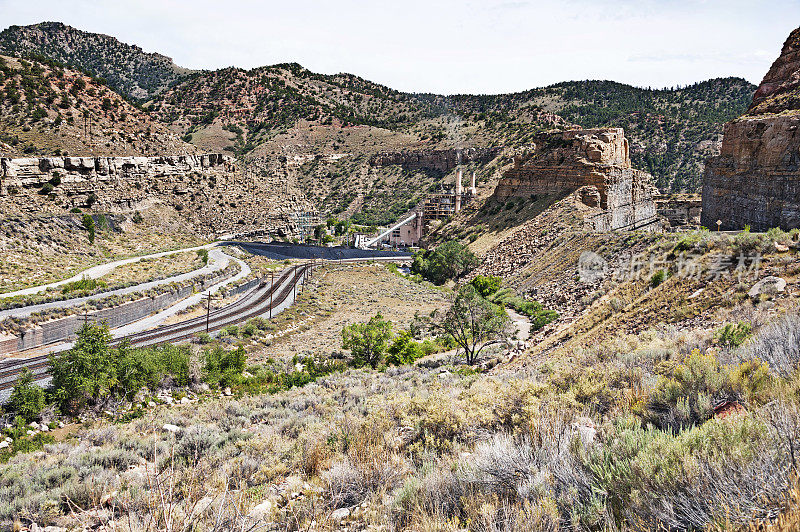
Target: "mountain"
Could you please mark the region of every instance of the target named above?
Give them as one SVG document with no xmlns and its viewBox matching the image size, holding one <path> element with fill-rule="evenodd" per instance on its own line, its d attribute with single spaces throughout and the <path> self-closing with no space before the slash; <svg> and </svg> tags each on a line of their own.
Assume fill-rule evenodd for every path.
<svg viewBox="0 0 800 532">
<path fill-rule="evenodd" d="M 144 53 L 140 48 L 124 44 L 111 37 L 81 31 L 59 23 L 44 23 L 25 27 L 13 26 L 0 33 L 0 49 L 19 55 L 39 54 L 81 68 L 107 80 L 109 87 L 126 96 L 144 99 L 149 121 L 166 126 L 175 135 L 205 151 L 226 151 L 298 180 L 321 211 L 352 215 L 362 223 L 385 223 L 452 178 L 451 168 L 430 167 L 408 168 L 401 165 L 377 166 L 369 162 L 380 153 L 499 147 L 507 149 L 506 159 L 472 165 L 480 182 L 489 183 L 508 160 L 507 154 L 532 142 L 541 131 L 571 127 L 623 127 L 630 141 L 633 166 L 652 173 L 661 192 L 699 192 L 705 158 L 718 154 L 723 124 L 745 112 L 755 87 L 741 78 L 715 79 L 685 87 L 659 89 L 639 88 L 609 81 L 572 81 L 512 94 L 447 96 L 401 92 L 350 74 L 325 75 L 314 73 L 293 62 L 251 69 L 229 68 L 213 71 L 185 72 L 163 55 Z"/>
<path fill-rule="evenodd" d="M 738 230 L 747 227 L 757 231 L 765 231 L 775 228 L 794 230 L 800 226 L 799 154 L 800 150 L 800 28 L 796 28 L 787 38 L 779 56 L 773 63 L 754 95 L 752 103 L 744 116 L 726 124 L 724 138 L 719 156 L 711 158 L 707 162 L 702 197 L 702 223 L 707 227 L 717 226 L 727 230 Z"/>
<path fill-rule="evenodd" d="M 740 115 L 747 109 L 756 87 L 742 78 L 714 79 L 684 87 L 661 89 L 640 88 L 609 81 L 580 81 L 566 82 L 518 93 L 493 96 L 460 95 L 449 97 L 450 106 L 467 118 L 484 119 L 492 123 L 509 124 L 523 111 L 534 108 L 559 115 L 567 121 L 586 128 L 605 127 L 623 127 L 630 141 L 633 165 L 654 175 L 657 186 L 665 192 L 698 191 L 701 185 L 704 159 L 718 153 L 724 123 Z"/>
<path fill-rule="evenodd" d="M 78 68 L 106 80 L 109 86 L 121 94 L 133 99 L 146 100 L 190 72 L 175 65 L 170 58 L 160 54 L 144 52 L 140 47 L 123 43 L 111 36 L 82 31 L 59 22 L 45 22 L 28 26 L 11 26 L 0 33 L 0 54 L 23 57 L 33 54 L 43 56 L 72 67 Z"/>
<path fill-rule="evenodd" d="M 89 156 L 186 154 L 197 153 L 197 148 L 184 142 L 162 124 L 153 120 L 149 114 L 133 105 L 97 79 L 49 60 L 23 59 L 0 55 L 0 151 L 4 156 L 63 155 L 84 155 Z"/>
</svg>

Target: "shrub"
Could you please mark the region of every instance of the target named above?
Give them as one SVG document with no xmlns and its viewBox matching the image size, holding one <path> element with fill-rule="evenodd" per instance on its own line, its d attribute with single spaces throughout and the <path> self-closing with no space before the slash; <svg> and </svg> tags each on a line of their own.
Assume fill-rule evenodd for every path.
<svg viewBox="0 0 800 532">
<path fill-rule="evenodd" d="M 209 254 L 207 249 L 198 249 L 196 253 L 197 253 L 198 258 L 202 261 L 204 265 L 207 265 L 209 260 Z"/>
<path fill-rule="evenodd" d="M 95 223 L 92 217 L 88 214 L 84 214 L 82 220 L 83 225 L 85 229 L 86 229 L 88 233 L 88 237 L 90 244 L 93 244 L 95 240 L 95 234 L 96 228 Z"/>
<path fill-rule="evenodd" d="M 99 288 L 103 288 L 107 286 L 106 282 L 91 278 L 89 278 L 84 276 L 82 279 L 64 284 L 61 289 L 62 294 L 68 294 L 75 291 L 82 292 L 89 292 Z"/>
<path fill-rule="evenodd" d="M 741 355 L 743 359 L 758 359 L 767 363 L 772 371 L 783 377 L 788 377 L 794 372 L 800 361 L 800 315 L 793 313 L 761 329 L 757 335 L 743 349 Z"/>
<path fill-rule="evenodd" d="M 423 350 L 422 345 L 414 340 L 410 331 L 403 331 L 397 336 L 392 344 L 388 349 L 388 353 L 386 357 L 386 363 L 392 365 L 402 365 L 412 363 L 426 354 Z"/>
<path fill-rule="evenodd" d="M 502 287 L 502 278 L 495 276 L 489 276 L 477 275 L 471 282 L 472 286 L 479 292 L 481 296 L 485 298 L 497 292 Z"/>
<path fill-rule="evenodd" d="M 78 339 L 73 349 L 51 356 L 54 398 L 64 413 L 76 413 L 88 405 L 101 405 L 111 398 L 126 398 L 130 400 L 144 385 L 153 390 L 168 376 L 172 377 L 178 385 L 187 385 L 189 378 L 189 347 L 168 345 L 136 349 L 132 349 L 124 343 L 115 349 L 109 348 L 110 336 L 107 325 L 87 322 L 78 332 Z"/>
<path fill-rule="evenodd" d="M 355 365 L 360 366 L 368 364 L 374 368 L 382 362 L 388 347 L 388 343 L 392 336 L 392 325 L 390 321 L 383 319 L 382 315 L 378 313 L 366 323 L 358 323 L 344 327 L 342 331 L 343 348 L 351 351 Z"/>
<path fill-rule="evenodd" d="M 47 195 L 54 191 L 54 185 L 48 182 L 44 184 L 41 188 L 39 192 L 42 195 Z"/>
<path fill-rule="evenodd" d="M 740 346 L 751 336 L 752 328 L 750 324 L 744 322 L 740 322 L 735 324 L 728 324 L 718 330 L 715 336 L 720 346 L 731 348 Z"/>
<path fill-rule="evenodd" d="M 202 369 L 204 381 L 211 385 L 218 386 L 229 386 L 239 381 L 246 365 L 247 357 L 246 353 L 243 347 L 239 345 L 236 349 L 228 351 L 219 346 L 217 346 L 212 349 L 206 349 L 204 353 L 204 364 Z"/>
<path fill-rule="evenodd" d="M 787 449 L 776 441 L 776 436 L 763 421 L 746 415 L 723 421 L 713 421 L 675 435 L 641 427 L 631 419 L 617 419 L 607 435 L 605 445 L 595 447 L 588 457 L 588 465 L 592 472 L 592 490 L 596 496 L 606 500 L 607 513 L 613 520 L 616 529 L 656 530 L 704 530 L 719 522 L 743 523 L 766 518 L 782 506 L 791 470 L 791 463 Z"/>
<path fill-rule="evenodd" d="M 656 288 L 666 280 L 668 276 L 668 271 L 663 269 L 654 273 L 651 277 L 650 281 L 650 285 L 652 288 Z"/>
<path fill-rule="evenodd" d="M 44 390 L 33 382 L 33 375 L 26 367 L 16 381 L 9 399 L 8 404 L 9 409 L 28 422 L 38 419 L 45 406 L 45 397 Z"/>
<path fill-rule="evenodd" d="M 525 299 L 516 295 L 512 288 L 501 288 L 488 297 L 489 301 L 509 307 L 522 314 L 531 318 L 532 330 L 538 330 L 557 319 L 559 315 L 556 311 L 543 308 L 539 302 Z"/>
</svg>

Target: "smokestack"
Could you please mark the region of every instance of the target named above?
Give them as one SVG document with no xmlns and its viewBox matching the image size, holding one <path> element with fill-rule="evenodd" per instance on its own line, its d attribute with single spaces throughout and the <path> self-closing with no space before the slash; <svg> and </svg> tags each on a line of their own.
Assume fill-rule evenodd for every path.
<svg viewBox="0 0 800 532">
<path fill-rule="evenodd" d="M 456 175 L 455 192 L 455 212 L 458 213 L 461 207 L 462 183 L 462 170 L 459 168 Z"/>
<path fill-rule="evenodd" d="M 470 193 L 474 196 L 476 195 L 476 176 L 474 170 L 471 175 Z"/>
</svg>

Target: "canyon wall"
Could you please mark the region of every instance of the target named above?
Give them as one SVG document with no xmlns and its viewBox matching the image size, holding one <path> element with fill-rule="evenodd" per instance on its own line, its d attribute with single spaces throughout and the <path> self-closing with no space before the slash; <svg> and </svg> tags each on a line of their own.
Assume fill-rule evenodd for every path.
<svg viewBox="0 0 800 532">
<path fill-rule="evenodd" d="M 720 155 L 707 160 L 703 186 L 701 223 L 707 228 L 716 228 L 718 220 L 724 230 L 740 230 L 747 226 L 757 232 L 776 227 L 787 229 L 800 227 L 800 28 L 794 30 L 784 44 L 780 57 L 775 61 L 756 92 L 751 106 L 743 117 L 726 124 Z"/>
<path fill-rule="evenodd" d="M 481 164 L 487 163 L 496 157 L 503 148 L 498 147 L 486 148 L 471 148 L 460 149 L 426 150 L 391 152 L 378 153 L 369 159 L 370 165 L 379 167 L 393 165 L 400 165 L 407 169 L 416 170 L 434 170 L 447 173 L 454 169 L 460 164 L 474 163 Z"/>
<path fill-rule="evenodd" d="M 584 130 L 574 129 L 561 132 L 540 134 L 535 139 L 533 145 L 514 158 L 514 166 L 502 176 L 493 195 L 502 202 L 512 197 L 528 198 L 545 195 L 560 196 L 577 191 L 582 202 L 593 209 L 587 220 L 592 229 L 604 231 L 613 230 L 655 229 L 660 227 L 653 198 L 656 192 L 651 175 L 631 167 L 628 142 L 621 127 Z"/>
<path fill-rule="evenodd" d="M 237 170 L 236 160 L 230 156 L 218 154 L 151 157 L 67 157 L 0 159 L 0 211 L 5 215 L 59 215 L 76 208 L 91 209 L 101 212 L 124 212 L 143 211 L 155 204 L 171 206 L 194 225 L 202 234 L 242 233 L 267 230 L 292 235 L 298 232 L 297 224 L 293 219 L 294 212 L 311 210 L 311 206 L 297 190 L 293 195 L 279 177 L 263 172 L 259 174 Z"/>
</svg>

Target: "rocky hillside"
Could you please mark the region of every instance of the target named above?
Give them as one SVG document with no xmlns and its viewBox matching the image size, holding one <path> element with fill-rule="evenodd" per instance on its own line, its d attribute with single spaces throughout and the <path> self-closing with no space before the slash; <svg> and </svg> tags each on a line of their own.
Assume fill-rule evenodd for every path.
<svg viewBox="0 0 800 532">
<path fill-rule="evenodd" d="M 791 33 L 785 42 L 780 56 L 775 61 L 766 75 L 755 94 L 747 115 L 752 116 L 764 114 L 797 114 L 800 109 L 800 27 Z"/>
<path fill-rule="evenodd" d="M 623 127 L 631 143 L 631 155 L 634 165 L 654 175 L 658 187 L 665 192 L 700 191 L 704 159 L 719 152 L 723 124 L 743 113 L 750 102 L 755 86 L 740 78 L 720 78 L 684 87 L 661 89 L 640 88 L 609 81 L 584 81 L 566 82 L 518 93 L 492 96 L 458 95 L 447 99 L 451 106 L 466 119 L 477 120 L 487 129 L 523 129 L 532 110 L 561 117 L 568 123 L 578 124 L 585 128 L 608 127 Z M 508 138 L 525 142 L 526 137 L 511 134 Z"/>
<path fill-rule="evenodd" d="M 800 32 L 800 27 L 792 32 L 784 44 L 781 54 L 775 61 L 756 92 L 746 115 L 727 124 L 720 154 L 708 161 L 703 189 L 702 223 L 709 228 L 719 223 L 723 229 L 738 230 L 748 226 L 752 229 L 762 231 L 777 227 L 789 230 L 800 227 L 800 192 L 797 185 L 800 175 L 798 171 L 798 153 L 800 146 Z"/>
<path fill-rule="evenodd" d="M 0 33 L 0 53 L 16 56 L 41 55 L 69 66 L 75 67 L 105 79 L 110 87 L 133 99 L 147 99 L 189 72 L 175 65 L 170 58 L 160 54 L 144 52 L 140 47 L 123 43 L 110 36 L 82 31 L 58 22 L 44 22 L 28 26 L 11 26 Z"/>
<path fill-rule="evenodd" d="M 439 188 L 450 175 L 427 168 L 409 170 L 401 165 L 373 166 L 369 162 L 377 153 L 459 148 L 524 147 L 543 131 L 577 125 L 584 127 L 623 127 L 630 141 L 632 165 L 652 174 L 662 192 L 699 191 L 703 160 L 718 153 L 723 123 L 745 112 L 755 87 L 738 78 L 716 79 L 686 87 L 656 90 L 603 81 L 567 82 L 514 94 L 449 96 L 403 93 L 349 74 L 320 75 L 293 63 L 245 70 L 234 68 L 185 74 L 164 56 L 149 54 L 109 37 L 82 32 L 57 23 L 45 23 L 33 26 L 8 28 L 0 36 L 0 48 L 20 54 L 37 53 L 84 68 L 108 80 L 109 86 L 133 97 L 148 98 L 149 121 L 164 124 L 177 136 L 206 152 L 226 151 L 296 179 L 321 210 L 356 217 L 361 223 L 386 223 L 412 206 L 425 192 Z M 502 161 L 475 166 L 483 182 L 497 178 Z"/>
<path fill-rule="evenodd" d="M 152 155 L 197 153 L 196 147 L 182 141 L 168 129 L 105 85 L 102 81 L 48 60 L 29 60 L 0 56 L 0 149 L 5 156 L 50 155 Z"/>
</svg>

